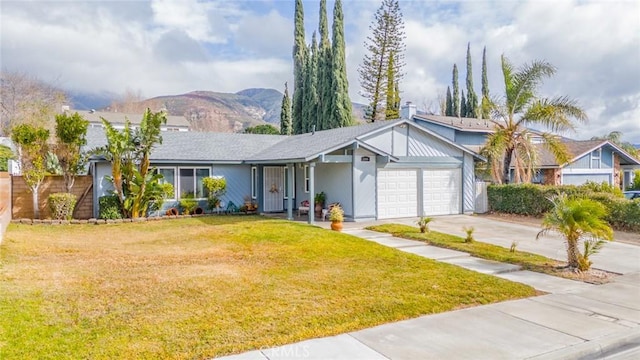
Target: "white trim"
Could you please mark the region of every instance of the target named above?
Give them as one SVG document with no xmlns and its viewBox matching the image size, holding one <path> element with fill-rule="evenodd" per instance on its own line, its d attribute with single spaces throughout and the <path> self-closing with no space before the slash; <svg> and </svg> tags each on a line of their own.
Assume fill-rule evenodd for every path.
<svg viewBox="0 0 640 360">
<path fill-rule="evenodd" d="M 257 199 L 258 187 L 257 189 L 258 181 L 258 176 L 257 167 L 252 165 L 251 170 L 251 198 L 253 199 Z"/>
<path fill-rule="evenodd" d="M 602 147 L 600 147 L 590 152 L 590 161 L 589 168 L 594 169 L 601 169 L 602 167 Z M 598 166 L 596 167 L 593 166 L 595 160 L 599 161 L 598 162 Z M 598 154 L 596 156 L 595 152 L 596 153 Z"/>
<path fill-rule="evenodd" d="M 283 167 L 283 171 L 284 184 L 283 188 L 284 194 L 284 199 L 287 200 L 288 198 L 288 176 L 289 168 L 290 167 L 286 166 Z M 292 173 L 293 178 L 291 186 L 292 186 L 292 197 L 295 198 L 296 191 L 295 186 L 295 168 L 294 166 Z"/>
<path fill-rule="evenodd" d="M 304 187 L 304 191 L 305 193 L 309 193 L 309 188 L 310 174 L 309 165 L 304 165 L 303 169 Z"/>
<path fill-rule="evenodd" d="M 585 169 L 581 168 L 577 169 L 565 168 L 563 169 L 562 170 L 562 174 L 572 175 L 583 175 L 594 174 L 598 175 L 605 174 L 613 174 L 613 169 L 611 168 L 597 169 Z"/>
<path fill-rule="evenodd" d="M 177 179 L 177 171 L 176 167 L 162 166 L 157 166 L 159 167 L 155 167 L 156 171 L 159 175 L 161 169 L 164 169 L 173 170 L 174 176 L 174 180 L 172 184 L 171 184 L 173 187 L 174 193 L 172 198 L 165 199 L 165 200 L 170 201 L 174 201 L 178 199 L 177 194 L 177 185 L 176 187 Z M 163 177 L 161 184 L 165 182 Z"/>
<path fill-rule="evenodd" d="M 194 198 L 197 191 L 197 181 L 196 170 L 208 170 L 209 174 L 205 178 L 211 176 L 212 172 L 212 168 L 203 166 L 202 167 L 194 166 L 177 166 L 177 174 L 176 178 L 177 186 L 178 191 L 181 190 L 181 178 L 180 171 L 184 169 L 185 170 L 189 169 L 193 170 L 193 176 Z M 206 197 L 202 197 L 200 198 L 195 198 L 195 200 L 206 200 Z M 182 198 L 181 197 L 181 193 L 178 194 L 178 199 Z M 204 187 L 203 189 L 203 196 L 204 194 Z"/>
</svg>

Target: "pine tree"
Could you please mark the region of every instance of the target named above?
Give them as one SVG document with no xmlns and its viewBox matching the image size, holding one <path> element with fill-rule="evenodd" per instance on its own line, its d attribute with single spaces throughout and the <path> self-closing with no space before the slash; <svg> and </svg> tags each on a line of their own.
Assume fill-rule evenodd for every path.
<svg viewBox="0 0 640 360">
<path fill-rule="evenodd" d="M 292 135 L 291 110 L 291 102 L 289 96 L 288 89 L 288 85 L 285 81 L 285 88 L 281 106 L 280 127 L 280 133 L 283 135 Z"/>
<path fill-rule="evenodd" d="M 455 63 L 453 66 L 452 82 L 453 90 L 453 97 L 452 116 L 460 117 L 461 116 L 460 111 L 460 99 L 459 92 L 458 75 L 458 71 L 457 66 Z"/>
<path fill-rule="evenodd" d="M 404 28 L 404 23 L 398 2 L 398 0 L 383 0 L 381 5 L 374 15 L 374 19 L 370 27 L 371 33 L 365 44 L 367 52 L 358 70 L 360 78 L 361 90 L 360 94 L 369 100 L 371 111 L 369 120 L 374 121 L 383 117 L 384 109 L 390 105 L 384 101 L 394 98 L 387 93 L 389 89 L 394 89 L 403 76 L 402 72 L 405 46 L 404 41 L 405 37 Z M 393 86 L 386 84 L 389 77 L 388 65 L 390 56 L 394 56 L 392 72 Z"/>
<path fill-rule="evenodd" d="M 293 50 L 294 72 L 294 87 L 292 111 L 293 129 L 294 133 L 299 134 L 303 132 L 302 115 L 303 111 L 304 91 L 304 71 L 306 59 L 307 46 L 305 42 L 304 15 L 302 0 L 296 0 L 295 7 L 294 42 Z"/>
<path fill-rule="evenodd" d="M 450 87 L 448 85 L 446 93 L 446 107 L 445 114 L 443 115 L 449 116 L 453 116 L 453 101 Z"/>
<path fill-rule="evenodd" d="M 348 92 L 348 82 L 346 70 L 346 63 L 343 14 L 341 0 L 336 0 L 333 13 L 332 56 L 332 87 L 333 91 L 331 105 L 330 128 L 349 126 L 352 124 L 352 104 Z"/>
<path fill-rule="evenodd" d="M 487 69 L 486 56 L 486 45 L 483 49 L 482 70 L 482 87 L 481 116 L 482 118 L 487 119 L 490 117 L 490 113 L 489 104 L 490 102 Z"/>
<path fill-rule="evenodd" d="M 466 60 L 467 64 L 466 85 L 467 89 L 466 110 L 463 114 L 464 117 L 472 118 L 476 118 L 476 112 L 478 105 L 477 95 L 476 94 L 473 86 L 472 63 L 470 51 L 470 43 L 468 43 Z M 465 101 L 463 95 L 462 97 L 463 101 Z"/>
<path fill-rule="evenodd" d="M 318 94 L 317 87 L 318 81 L 317 74 L 318 48 L 316 38 L 316 34 L 314 31 L 312 38 L 312 43 L 309 49 L 305 69 L 305 73 L 303 109 L 303 132 L 309 132 L 313 130 L 314 126 L 318 127 Z"/>
<path fill-rule="evenodd" d="M 399 118 L 399 108 L 396 107 L 396 98 L 399 98 L 399 94 L 396 94 L 396 90 L 398 90 L 398 85 L 395 81 L 394 76 L 394 55 L 392 51 L 389 57 L 387 69 L 387 84 L 386 95 L 385 120 L 395 119 Z"/>
</svg>

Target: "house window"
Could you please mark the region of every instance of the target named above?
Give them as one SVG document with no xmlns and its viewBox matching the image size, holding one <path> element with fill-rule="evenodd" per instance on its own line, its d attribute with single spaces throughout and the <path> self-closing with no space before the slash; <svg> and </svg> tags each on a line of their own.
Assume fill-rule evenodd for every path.
<svg viewBox="0 0 640 360">
<path fill-rule="evenodd" d="M 172 167 L 159 167 L 161 168 L 157 168 L 157 173 L 163 176 L 163 178 L 158 182 L 161 184 L 168 183 L 172 185 L 174 190 L 173 196 L 171 196 L 170 200 L 175 199 L 176 199 L 176 182 L 175 175 L 176 169 Z"/>
<path fill-rule="evenodd" d="M 601 148 L 596 150 L 591 153 L 591 168 L 595 169 L 599 169 L 601 166 L 601 151 L 602 149 Z"/>
<path fill-rule="evenodd" d="M 289 170 L 288 166 L 283 168 L 284 174 L 284 199 L 288 199 L 289 189 L 288 178 Z M 292 183 L 295 184 L 295 172 L 294 170 L 292 174 L 293 176 Z M 293 188 L 293 198 L 295 198 L 295 185 Z"/>
<path fill-rule="evenodd" d="M 252 199 L 257 199 L 258 189 L 258 176 L 257 167 L 252 167 L 251 170 L 251 195 Z"/>
<path fill-rule="evenodd" d="M 305 193 L 309 193 L 309 182 L 310 176 L 309 169 L 309 165 L 305 165 L 304 168 L 304 191 Z"/>
<path fill-rule="evenodd" d="M 179 191 L 180 197 L 186 194 L 193 194 L 196 199 L 203 199 L 206 197 L 205 190 L 203 184 L 203 179 L 210 176 L 210 168 L 179 168 Z"/>
</svg>

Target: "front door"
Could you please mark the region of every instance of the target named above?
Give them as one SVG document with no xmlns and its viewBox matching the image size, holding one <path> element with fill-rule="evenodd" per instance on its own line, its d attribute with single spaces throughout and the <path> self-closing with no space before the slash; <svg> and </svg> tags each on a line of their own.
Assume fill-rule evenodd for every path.
<svg viewBox="0 0 640 360">
<path fill-rule="evenodd" d="M 264 167 L 263 186 L 263 194 L 264 202 L 263 206 L 264 212 L 277 212 L 284 211 L 284 172 L 282 167 Z"/>
</svg>

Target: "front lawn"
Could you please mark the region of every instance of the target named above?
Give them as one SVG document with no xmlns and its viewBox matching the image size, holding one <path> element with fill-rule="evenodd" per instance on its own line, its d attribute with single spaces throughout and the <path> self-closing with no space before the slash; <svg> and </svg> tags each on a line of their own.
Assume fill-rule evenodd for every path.
<svg viewBox="0 0 640 360">
<path fill-rule="evenodd" d="M 530 287 L 408 254 L 351 236 L 301 224 L 252 216 L 244 217 L 222 216 L 108 225 L 36 226 L 11 224 L 0 249 L 0 359 L 112 359 L 164 358 L 199 359 L 289 343 L 310 338 L 333 335 L 426 314 L 534 295 L 536 291 Z"/>
<path fill-rule="evenodd" d="M 427 233 L 421 233 L 418 228 L 406 225 L 398 224 L 385 224 L 367 227 L 367 229 L 391 234 L 398 237 L 415 240 L 423 241 L 435 246 L 466 252 L 474 256 L 485 259 L 520 265 L 524 269 L 574 279 L 578 277 L 574 274 L 563 271 L 562 262 L 539 255 L 517 250 L 513 252 L 503 247 L 491 244 L 476 241 L 472 242 L 465 242 L 464 238 L 452 235 L 431 231 Z"/>
</svg>

